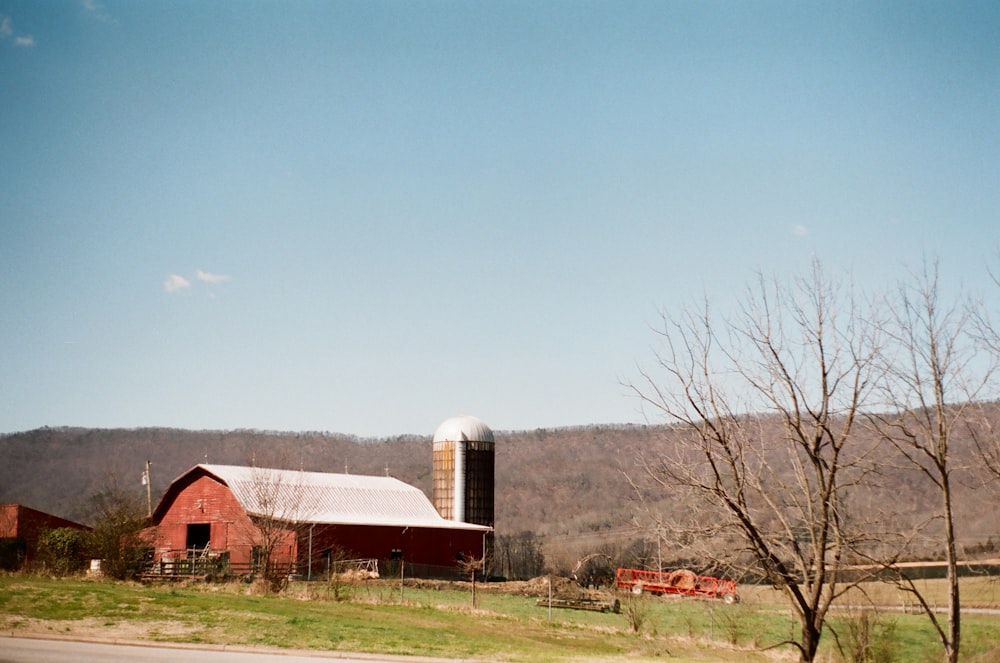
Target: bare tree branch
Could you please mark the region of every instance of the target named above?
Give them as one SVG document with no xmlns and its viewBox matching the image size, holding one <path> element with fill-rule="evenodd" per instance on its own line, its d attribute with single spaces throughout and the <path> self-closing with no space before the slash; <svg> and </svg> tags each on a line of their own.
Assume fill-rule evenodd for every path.
<svg viewBox="0 0 1000 663">
<path fill-rule="evenodd" d="M 869 557 L 874 523 L 848 510 L 850 489 L 863 485 L 875 471 L 873 439 L 856 436 L 857 420 L 879 378 L 882 331 L 870 311 L 861 311 L 850 294 L 846 295 L 814 264 L 812 272 L 789 287 L 760 277 L 747 292 L 741 311 L 731 319 L 717 319 L 706 301 L 701 309 L 663 318 L 655 373 L 639 369 L 640 381 L 628 384 L 646 408 L 674 424 L 662 449 L 648 450 L 637 466 L 640 475 L 660 489 L 674 507 L 665 512 L 648 511 L 659 527 L 672 533 L 688 552 L 734 573 L 760 575 L 784 591 L 800 623 L 800 636 L 794 643 L 803 661 L 813 660 L 830 603 L 845 590 L 838 570 L 846 560 Z"/>
<path fill-rule="evenodd" d="M 943 529 L 938 545 L 947 564 L 948 599 L 947 624 L 942 625 L 937 614 L 920 595 L 915 585 L 900 574 L 899 583 L 916 597 L 939 636 L 947 662 L 954 663 L 959 657 L 961 638 L 961 620 L 955 523 L 954 486 L 955 468 L 952 449 L 959 433 L 970 430 L 991 433 L 988 429 L 974 426 L 981 402 L 997 372 L 997 361 L 984 361 L 976 335 L 974 307 L 962 300 L 946 302 L 942 294 L 939 267 L 936 261 L 925 261 L 921 271 L 900 287 L 895 299 L 890 303 L 891 319 L 885 331 L 895 350 L 894 355 L 886 354 L 884 380 L 880 386 L 884 413 L 869 415 L 869 422 L 939 494 L 937 517 Z M 986 437 L 974 438 L 985 445 Z"/>
</svg>

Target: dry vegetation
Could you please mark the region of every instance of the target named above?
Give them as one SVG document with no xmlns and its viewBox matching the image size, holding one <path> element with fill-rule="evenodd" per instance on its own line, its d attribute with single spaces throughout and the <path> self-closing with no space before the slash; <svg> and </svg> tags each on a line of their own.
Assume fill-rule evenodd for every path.
<svg viewBox="0 0 1000 663">
<path fill-rule="evenodd" d="M 0 502 L 16 502 L 72 519 L 85 520 L 88 506 L 83 498 L 104 489 L 112 477 L 124 486 L 133 477 L 137 493 L 145 459 L 151 459 L 153 503 L 172 480 L 199 462 L 246 464 L 254 457 L 261 466 L 276 456 L 307 470 L 383 475 L 387 467 L 392 475 L 429 493 L 431 484 L 431 437 L 409 436 L 371 440 L 330 433 L 286 433 L 262 431 L 192 431 L 173 429 L 113 429 L 47 428 L 0 436 Z M 620 553 L 640 539 L 656 539 L 643 527 L 634 492 L 622 473 L 634 470 L 638 450 L 671 444 L 671 430 L 655 426 L 588 426 L 530 431 L 497 432 L 496 495 L 497 530 L 499 534 L 533 533 L 542 539 L 547 567 L 567 575 L 580 557 L 592 552 Z M 958 486 L 959 543 L 972 554 L 989 558 L 1000 545 L 1000 516 L 994 507 L 996 492 L 967 471 Z M 909 507 L 915 518 L 931 506 L 926 491 L 919 490 L 912 472 L 887 472 L 880 492 Z M 972 443 L 956 444 L 956 468 L 970 468 L 976 465 Z M 656 558 L 655 543 L 644 552 Z M 994 417 L 1000 417 L 1000 406 L 995 406 Z"/>
</svg>

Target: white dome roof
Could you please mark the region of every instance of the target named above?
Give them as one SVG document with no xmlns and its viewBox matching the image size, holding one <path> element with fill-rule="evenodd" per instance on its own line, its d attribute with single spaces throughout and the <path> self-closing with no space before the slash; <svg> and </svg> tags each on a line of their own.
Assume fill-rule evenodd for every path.
<svg viewBox="0 0 1000 663">
<path fill-rule="evenodd" d="M 463 441 L 494 442 L 494 435 L 492 430 L 483 422 L 477 418 L 463 415 L 450 418 L 443 422 L 437 429 L 432 442 Z"/>
</svg>

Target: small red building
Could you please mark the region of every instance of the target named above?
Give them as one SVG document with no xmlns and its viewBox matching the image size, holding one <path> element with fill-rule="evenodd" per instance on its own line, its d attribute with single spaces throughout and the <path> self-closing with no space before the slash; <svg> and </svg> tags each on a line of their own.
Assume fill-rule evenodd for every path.
<svg viewBox="0 0 1000 663">
<path fill-rule="evenodd" d="M 43 531 L 61 528 L 71 528 L 87 531 L 91 529 L 84 525 L 18 504 L 2 504 L 0 508 L 0 539 L 3 543 L 0 553 L 0 567 L 10 570 L 33 561 L 36 557 L 39 537 Z"/>
<path fill-rule="evenodd" d="M 483 557 L 490 527 L 443 519 L 421 490 L 393 478 L 218 465 L 197 465 L 173 481 L 152 514 L 150 538 L 154 543 L 154 568 L 173 568 L 179 560 L 223 559 L 231 569 L 253 569 L 267 553 L 272 564 L 288 564 L 299 576 L 318 577 L 328 570 L 331 560 L 352 559 L 398 560 L 405 565 L 406 576 L 456 577 L 459 560 Z"/>
</svg>

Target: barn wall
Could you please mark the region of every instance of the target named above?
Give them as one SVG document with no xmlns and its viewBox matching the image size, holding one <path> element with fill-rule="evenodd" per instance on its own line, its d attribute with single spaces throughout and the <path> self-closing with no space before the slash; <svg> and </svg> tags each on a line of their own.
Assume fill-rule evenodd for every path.
<svg viewBox="0 0 1000 663">
<path fill-rule="evenodd" d="M 86 531 L 92 529 L 84 525 L 18 504 L 5 504 L 0 506 L 0 538 L 20 539 L 24 541 L 25 557 L 23 561 L 27 563 L 33 561 L 37 554 L 37 548 L 39 537 L 43 531 L 61 528 L 72 528 Z"/>
<path fill-rule="evenodd" d="M 252 547 L 259 542 L 259 530 L 244 511 L 227 486 L 207 475 L 193 477 L 191 482 L 181 488 L 160 517 L 155 530 L 156 549 L 155 553 L 156 559 L 167 557 L 176 558 L 179 552 L 187 549 L 188 524 L 206 524 L 210 526 L 210 550 L 217 552 L 229 550 L 231 563 L 236 565 L 249 564 L 252 560 Z M 295 557 L 294 538 L 288 536 L 275 547 L 273 562 L 284 563 L 291 561 Z"/>
<path fill-rule="evenodd" d="M 324 571 L 324 552 L 333 549 L 341 550 L 346 558 L 372 558 L 380 560 L 391 560 L 397 550 L 408 565 L 437 567 L 443 569 L 458 569 L 459 552 L 467 559 L 483 557 L 483 533 L 475 531 L 427 528 L 414 528 L 356 525 L 335 525 L 317 524 L 312 527 L 312 566 L 314 573 Z M 309 527 L 299 533 L 300 569 L 307 567 L 310 552 Z"/>
</svg>

